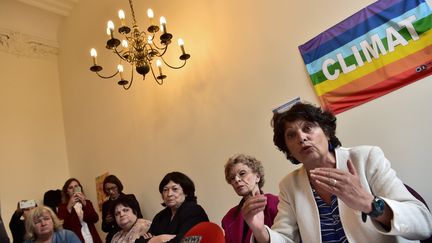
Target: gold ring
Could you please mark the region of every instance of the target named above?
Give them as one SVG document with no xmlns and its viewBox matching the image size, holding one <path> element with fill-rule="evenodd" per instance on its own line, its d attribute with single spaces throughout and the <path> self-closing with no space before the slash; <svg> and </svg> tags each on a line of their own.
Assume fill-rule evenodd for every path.
<svg viewBox="0 0 432 243">
<path fill-rule="evenodd" d="M 337 183 L 337 180 L 335 179 L 333 179 L 333 187 L 335 187 Z"/>
</svg>

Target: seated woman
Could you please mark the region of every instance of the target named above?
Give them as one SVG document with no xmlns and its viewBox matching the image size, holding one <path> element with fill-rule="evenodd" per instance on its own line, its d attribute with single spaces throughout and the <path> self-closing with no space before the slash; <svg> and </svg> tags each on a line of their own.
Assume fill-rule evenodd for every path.
<svg viewBox="0 0 432 243">
<path fill-rule="evenodd" d="M 193 181 L 186 175 L 180 172 L 172 172 L 165 175 L 159 185 L 159 191 L 161 194 L 165 208 L 154 217 L 149 232 L 146 236 L 146 238 L 150 243 L 159 242 L 171 242 L 179 243 L 186 232 L 198 223 L 205 221 L 209 221 L 207 214 L 201 206 L 197 204 L 197 198 L 195 195 L 195 187 Z"/>
<path fill-rule="evenodd" d="M 26 238 L 29 239 L 23 242 L 26 243 L 81 243 L 80 239 L 73 232 L 68 230 L 62 229 L 62 222 L 58 219 L 56 215 L 52 210 L 52 209 L 46 206 L 38 206 L 30 211 L 25 223 L 26 229 Z"/>
<path fill-rule="evenodd" d="M 280 202 L 274 224 L 271 229 L 264 224 L 263 213 L 266 198 L 260 195 L 248 198 L 244 204 L 243 216 L 252 230 L 257 242 L 381 242 L 403 242 L 428 238 L 432 232 L 432 217 L 425 205 L 412 196 L 398 177 L 380 148 L 373 146 L 360 146 L 348 148 L 338 147 L 342 144 L 336 136 L 336 117 L 331 113 L 306 103 L 297 103 L 289 109 L 273 115 L 274 143 L 293 164 L 303 164 L 300 168 L 287 175 L 280 183 Z"/>
<path fill-rule="evenodd" d="M 115 204 L 117 204 L 116 201 L 123 197 L 128 197 L 132 203 L 136 204 L 132 207 L 136 209 L 136 215 L 138 218 L 142 218 L 142 214 L 141 212 L 139 203 L 136 198 L 133 194 L 123 194 L 123 186 L 120 180 L 114 175 L 109 175 L 104 179 L 103 184 L 103 189 L 105 194 L 108 198 L 102 205 L 102 230 L 107 233 L 106 238 L 106 243 L 110 243 L 112 238 L 120 229 L 116 222 L 113 214 L 111 213 Z"/>
<path fill-rule="evenodd" d="M 65 183 L 62 189 L 62 204 L 59 205 L 58 212 L 58 217 L 64 220 L 64 228 L 73 231 L 80 239 L 83 243 L 102 243 L 94 224 L 98 221 L 99 217 L 93 207 L 91 201 L 86 199 L 82 186 L 78 180 L 74 178 L 70 178 Z"/>
<path fill-rule="evenodd" d="M 24 240 L 26 230 L 25 229 L 25 221 L 28 217 L 30 213 L 30 211 L 36 207 L 38 205 L 28 205 L 24 207 L 22 207 L 20 202 L 17 203 L 17 208 L 13 214 L 10 221 L 9 226 L 11 233 L 12 233 L 13 243 L 22 243 Z"/>
<path fill-rule="evenodd" d="M 238 196 L 242 197 L 242 198 L 239 204 L 229 210 L 222 220 L 222 227 L 225 232 L 225 243 L 249 243 L 252 233 L 248 226 L 245 222 L 242 215 L 241 210 L 245 200 L 254 195 L 262 194 L 267 198 L 267 203 L 264 212 L 264 224 L 271 227 L 277 213 L 278 197 L 272 194 L 263 194 L 262 188 L 264 185 L 264 169 L 261 162 L 251 156 L 240 154 L 229 158 L 225 165 L 225 178 L 227 183 L 231 185 Z"/>
<path fill-rule="evenodd" d="M 114 215 L 116 223 L 120 230 L 113 236 L 111 242 L 116 243 L 137 243 L 146 242 L 143 236 L 136 236 L 140 226 L 137 224 L 138 220 L 138 211 L 140 210 L 134 199 L 129 197 L 121 197 L 113 202 L 112 207 L 110 214 Z"/>
</svg>

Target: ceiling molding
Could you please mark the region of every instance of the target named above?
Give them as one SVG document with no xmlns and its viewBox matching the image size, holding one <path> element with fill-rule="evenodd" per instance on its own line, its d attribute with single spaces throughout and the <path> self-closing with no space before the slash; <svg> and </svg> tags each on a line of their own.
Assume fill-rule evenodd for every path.
<svg viewBox="0 0 432 243">
<path fill-rule="evenodd" d="M 29 35 L 15 31 L 3 29 L 0 29 L 0 52 L 4 52 L 12 54 L 17 56 L 36 57 L 43 57 L 56 56 L 59 52 L 58 44 L 44 40 L 38 37 Z"/>
<path fill-rule="evenodd" d="M 52 13 L 63 16 L 69 16 L 69 15 L 72 10 L 74 6 L 78 1 L 79 0 L 17 0 L 20 2 L 33 6 Z"/>
</svg>

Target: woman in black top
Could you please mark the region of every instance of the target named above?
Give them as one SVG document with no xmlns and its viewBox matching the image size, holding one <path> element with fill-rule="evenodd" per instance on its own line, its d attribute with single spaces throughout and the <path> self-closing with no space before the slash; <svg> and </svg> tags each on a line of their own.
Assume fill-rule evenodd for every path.
<svg viewBox="0 0 432 243">
<path fill-rule="evenodd" d="M 22 243 L 24 240 L 26 231 L 25 228 L 25 221 L 28 217 L 30 213 L 31 210 L 37 206 L 37 205 L 29 207 L 23 208 L 20 207 L 20 202 L 18 202 L 16 211 L 13 214 L 10 221 L 9 226 L 10 229 L 12 234 L 13 242 L 14 243 Z"/>
<path fill-rule="evenodd" d="M 197 199 L 195 195 L 195 187 L 193 181 L 183 173 L 179 172 L 170 172 L 160 181 L 159 190 L 162 196 L 164 209 L 157 214 L 153 219 L 147 238 L 149 243 L 158 242 L 169 242 L 176 243 L 180 242 L 186 232 L 197 224 L 204 221 L 208 222 L 209 220 L 207 214 L 201 206 L 197 204 Z"/>
<path fill-rule="evenodd" d="M 102 205 L 102 230 L 107 233 L 106 239 L 106 243 L 110 243 L 112 238 L 120 229 L 115 220 L 114 214 L 112 216 L 113 207 L 116 202 L 119 198 L 126 197 L 134 204 L 134 208 L 136 208 L 136 214 L 139 219 L 143 217 L 141 212 L 139 203 L 136 198 L 133 194 L 125 194 L 121 191 L 123 191 L 123 186 L 120 180 L 114 175 L 108 175 L 104 180 L 103 184 L 103 188 L 104 192 L 108 198 Z"/>
</svg>

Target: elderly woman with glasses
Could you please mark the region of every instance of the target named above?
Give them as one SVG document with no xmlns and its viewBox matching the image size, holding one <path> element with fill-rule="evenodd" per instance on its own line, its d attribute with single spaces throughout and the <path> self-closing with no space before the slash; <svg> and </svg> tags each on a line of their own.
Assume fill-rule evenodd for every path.
<svg viewBox="0 0 432 243">
<path fill-rule="evenodd" d="M 241 210 L 245 200 L 252 196 L 261 194 L 265 196 L 266 200 L 266 205 L 264 211 L 264 224 L 271 228 L 277 212 L 277 206 L 279 201 L 277 196 L 268 193 L 264 194 L 262 188 L 264 185 L 264 169 L 261 162 L 255 158 L 248 155 L 240 154 L 229 158 L 225 165 L 225 178 L 228 184 L 232 186 L 237 195 L 242 198 L 239 204 L 229 210 L 222 220 L 222 226 L 225 232 L 225 243 L 246 243 L 250 242 L 252 232 L 244 221 Z"/>
<path fill-rule="evenodd" d="M 300 102 L 285 111 L 273 115 L 274 143 L 294 164 L 302 164 L 300 168 L 287 175 L 280 183 L 278 213 L 271 229 L 263 224 L 263 212 L 266 200 L 261 194 L 250 198 L 245 202 L 243 214 L 253 232 L 256 242 L 283 242 L 406 242 L 428 238 L 432 232 L 432 217 L 428 209 L 409 192 L 391 167 L 382 150 L 375 146 L 362 146 L 343 148 L 336 135 L 336 119 L 333 114 L 318 107 Z"/>
</svg>

